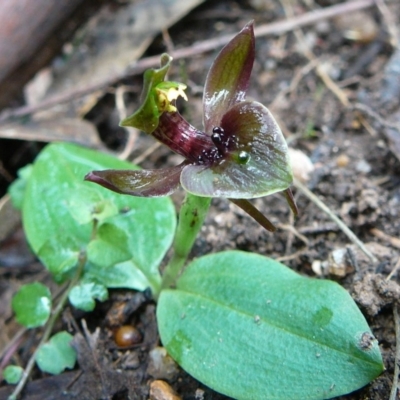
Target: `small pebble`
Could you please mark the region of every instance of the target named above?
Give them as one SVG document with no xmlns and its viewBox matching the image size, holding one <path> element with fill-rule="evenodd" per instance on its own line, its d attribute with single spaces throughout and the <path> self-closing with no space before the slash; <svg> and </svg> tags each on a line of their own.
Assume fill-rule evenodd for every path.
<svg viewBox="0 0 400 400">
<path fill-rule="evenodd" d="M 204 400 L 205 391 L 203 389 L 197 388 L 199 389 L 196 389 L 195 395 L 195 399 L 198 400 Z"/>
<path fill-rule="evenodd" d="M 128 353 L 124 358 L 122 362 L 123 368 L 125 369 L 129 369 L 131 370 L 139 368 L 140 364 L 140 360 L 138 355 L 136 352 L 132 353 L 129 353 L 128 351 Z"/>
<path fill-rule="evenodd" d="M 345 277 L 347 272 L 346 272 L 348 264 L 346 256 L 347 252 L 346 248 L 340 248 L 342 249 L 337 249 L 331 252 L 329 256 L 328 263 L 328 270 L 330 274 L 340 277 Z"/>
<path fill-rule="evenodd" d="M 138 329 L 133 326 L 129 325 L 124 325 L 117 329 L 115 333 L 114 338 L 116 345 L 121 348 L 127 348 L 136 345 L 142 341 L 142 336 Z"/>
<path fill-rule="evenodd" d="M 173 389 L 172 388 L 169 384 L 161 380 L 154 380 L 150 385 L 150 400 L 181 400 L 181 397 L 177 396 Z"/>
<path fill-rule="evenodd" d="M 314 273 L 318 276 L 323 276 L 332 275 L 338 277 L 345 277 L 346 275 L 354 270 L 354 268 L 349 261 L 348 256 L 348 249 L 346 248 L 334 249 L 329 255 L 328 259 L 323 261 L 319 260 L 313 260 L 311 267 Z"/>
<path fill-rule="evenodd" d="M 359 160 L 361 161 L 358 161 L 355 167 L 357 171 L 357 172 L 364 173 L 366 174 L 370 172 L 372 168 L 371 169 L 371 165 L 368 162 L 364 160 Z"/>
<path fill-rule="evenodd" d="M 296 178 L 303 182 L 307 182 L 309 179 L 311 174 L 314 170 L 314 166 L 312 162 L 308 156 L 300 150 L 289 148 L 289 156 L 291 163 L 293 174 Z"/>
<path fill-rule="evenodd" d="M 350 161 L 349 157 L 345 154 L 342 154 L 338 156 L 336 160 L 336 163 L 338 167 L 342 168 L 346 167 L 349 163 Z"/>
<path fill-rule="evenodd" d="M 330 34 L 332 30 L 332 28 L 330 22 L 327 20 L 323 20 L 318 22 L 315 24 L 315 29 L 318 34 Z"/>
<path fill-rule="evenodd" d="M 149 356 L 149 364 L 147 369 L 147 373 L 156 379 L 163 379 L 171 381 L 177 376 L 179 372 L 178 367 L 174 360 L 169 356 L 165 348 L 161 347 L 157 347 L 150 351 Z"/>
<path fill-rule="evenodd" d="M 313 260 L 312 263 L 311 267 L 313 272 L 318 276 L 324 276 L 325 274 L 325 272 L 322 266 L 322 261 L 320 260 Z"/>
<path fill-rule="evenodd" d="M 368 43 L 375 39 L 378 33 L 379 29 L 377 24 L 373 18 L 372 15 L 364 11 L 356 11 L 351 13 L 343 14 L 335 18 L 334 21 L 336 28 L 340 30 L 345 38 L 359 42 L 364 43 Z"/>
</svg>

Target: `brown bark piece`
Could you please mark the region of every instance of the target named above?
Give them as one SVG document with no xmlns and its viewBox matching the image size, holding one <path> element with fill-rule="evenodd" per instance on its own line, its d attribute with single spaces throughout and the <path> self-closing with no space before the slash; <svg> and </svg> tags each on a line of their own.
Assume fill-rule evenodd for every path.
<svg viewBox="0 0 400 400">
<path fill-rule="evenodd" d="M 12 0 L 0 2 L 0 107 L 4 106 L 39 69 L 52 59 L 55 53 L 55 49 L 59 49 L 65 41 L 65 34 L 69 29 L 65 27 L 60 31 L 61 26 L 84 0 L 59 0 L 55 1 L 41 0 Z M 68 28 L 76 27 L 76 20 Z"/>
</svg>

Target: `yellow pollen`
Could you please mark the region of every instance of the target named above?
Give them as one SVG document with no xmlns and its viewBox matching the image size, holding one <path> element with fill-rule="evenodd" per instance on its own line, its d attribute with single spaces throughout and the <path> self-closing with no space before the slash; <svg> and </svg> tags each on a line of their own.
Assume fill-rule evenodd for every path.
<svg viewBox="0 0 400 400">
<path fill-rule="evenodd" d="M 158 108 L 160 112 L 177 112 L 177 108 L 170 102 L 177 100 L 176 99 L 180 96 L 186 100 L 188 100 L 185 92 L 183 91 L 186 89 L 186 85 L 182 84 L 177 84 L 177 86 L 166 89 L 162 88 L 156 88 L 157 98 L 157 102 Z"/>
</svg>

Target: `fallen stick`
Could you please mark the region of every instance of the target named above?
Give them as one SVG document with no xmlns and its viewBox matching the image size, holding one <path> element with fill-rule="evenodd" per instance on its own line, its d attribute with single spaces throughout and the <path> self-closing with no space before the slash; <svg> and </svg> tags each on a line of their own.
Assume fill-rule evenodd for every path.
<svg viewBox="0 0 400 400">
<path fill-rule="evenodd" d="M 119 74 L 112 76 L 98 83 L 90 85 L 80 89 L 74 89 L 49 98 L 34 106 L 24 106 L 17 108 L 3 111 L 0 115 L 0 123 L 12 118 L 25 116 L 51 107 L 56 105 L 70 101 L 114 84 L 121 80 L 138 74 L 149 68 L 159 66 L 160 55 L 150 57 L 141 59 L 127 69 L 123 74 Z M 291 18 L 263 25 L 255 28 L 255 33 L 256 37 L 275 35 L 279 35 L 293 30 L 300 27 L 308 25 L 343 14 L 370 7 L 375 4 L 375 0 L 355 0 L 325 8 L 316 10 Z M 176 59 L 184 58 L 203 53 L 225 45 L 232 37 L 232 35 L 225 35 L 218 38 L 203 41 L 196 43 L 191 46 L 175 50 L 172 55 Z"/>
<path fill-rule="evenodd" d="M 363 242 L 354 234 L 341 219 L 334 214 L 326 204 L 322 201 L 302 183 L 298 180 L 294 178 L 294 186 L 298 189 L 310 200 L 329 216 L 338 226 L 347 237 L 364 252 L 364 253 L 372 262 L 377 263 L 378 260 L 376 258 L 365 246 Z"/>
</svg>

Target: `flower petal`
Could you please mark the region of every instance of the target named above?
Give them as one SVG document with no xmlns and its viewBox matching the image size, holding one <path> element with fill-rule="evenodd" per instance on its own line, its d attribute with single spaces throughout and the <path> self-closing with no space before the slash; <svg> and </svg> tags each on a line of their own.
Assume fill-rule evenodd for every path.
<svg viewBox="0 0 400 400">
<path fill-rule="evenodd" d="M 182 169 L 186 164 L 185 162 L 177 166 L 156 170 L 114 170 L 92 171 L 85 176 L 85 180 L 100 184 L 102 186 L 119 193 L 142 197 L 157 197 L 170 195 L 179 187 L 180 181 L 180 176 Z"/>
<path fill-rule="evenodd" d="M 244 211 L 257 222 L 268 231 L 272 232 L 276 232 L 276 228 L 267 217 L 251 204 L 249 200 L 245 199 L 229 199 L 230 201 L 239 207 Z"/>
<path fill-rule="evenodd" d="M 204 113 L 203 120 L 205 131 L 210 134 L 214 126 L 219 126 L 222 116 L 233 104 L 244 100 L 248 86 L 255 55 L 255 42 L 253 26 L 252 20 L 223 48 L 213 63 L 208 73 L 205 85 L 203 100 L 203 109 Z"/>
<path fill-rule="evenodd" d="M 212 166 L 202 165 L 188 165 L 184 167 L 181 176 L 181 183 L 184 189 L 195 195 L 211 197 L 224 197 L 236 199 L 246 199 L 264 196 L 287 189 L 293 180 L 286 143 L 280 128 L 267 108 L 258 102 L 245 101 L 235 105 L 224 115 L 220 124 L 227 136 L 236 137 L 236 150 L 230 148 L 226 154 Z"/>
</svg>

